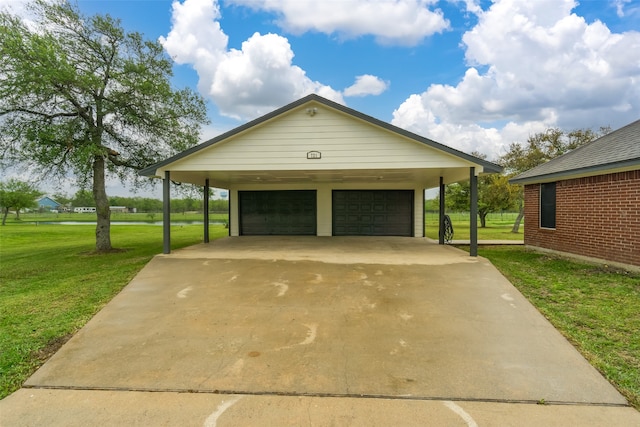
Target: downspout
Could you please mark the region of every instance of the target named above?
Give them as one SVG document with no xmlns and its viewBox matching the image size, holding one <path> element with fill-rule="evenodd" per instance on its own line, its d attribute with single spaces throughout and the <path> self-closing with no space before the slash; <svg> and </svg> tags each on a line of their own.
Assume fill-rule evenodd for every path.
<svg viewBox="0 0 640 427">
<path fill-rule="evenodd" d="M 445 191 L 444 180 L 441 175 L 439 185 L 439 244 L 444 246 L 445 240 L 444 220 L 445 212 Z"/>
<path fill-rule="evenodd" d="M 163 182 L 163 254 L 170 254 L 170 223 L 171 225 L 170 216 L 170 171 L 165 171 L 165 176 Z"/>
<path fill-rule="evenodd" d="M 208 177 L 205 181 L 204 192 L 203 206 L 204 212 L 204 243 L 209 243 L 209 188 L 210 190 Z"/>
<path fill-rule="evenodd" d="M 475 167 L 470 167 L 470 256 L 476 257 L 478 253 L 478 231 L 477 226 L 478 204 L 478 179 L 475 173 Z"/>
</svg>

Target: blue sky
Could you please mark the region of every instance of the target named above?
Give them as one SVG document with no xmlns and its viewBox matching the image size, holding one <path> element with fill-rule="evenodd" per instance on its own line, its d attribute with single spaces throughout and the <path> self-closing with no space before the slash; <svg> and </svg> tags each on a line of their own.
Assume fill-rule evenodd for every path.
<svg viewBox="0 0 640 427">
<path fill-rule="evenodd" d="M 121 19 L 126 30 L 142 32 L 147 38 L 160 40 L 168 54 L 176 60 L 174 85 L 192 87 L 207 99 L 211 124 L 203 129 L 203 141 L 314 91 L 357 110 L 469 153 L 477 151 L 493 159 L 504 153 L 510 142 L 524 142 L 528 136 L 554 126 L 567 130 L 605 126 L 617 128 L 640 118 L 640 0 L 220 0 L 79 0 L 79 8 L 86 14 L 108 14 Z M 0 5 L 19 5 L 19 0 L 0 0 Z"/>
</svg>

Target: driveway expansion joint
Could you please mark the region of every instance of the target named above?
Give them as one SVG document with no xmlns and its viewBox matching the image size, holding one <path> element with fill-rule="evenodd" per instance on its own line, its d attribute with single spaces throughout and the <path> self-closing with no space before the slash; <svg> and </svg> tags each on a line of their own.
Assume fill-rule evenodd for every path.
<svg viewBox="0 0 640 427">
<path fill-rule="evenodd" d="M 107 392 L 159 393 L 200 394 L 227 395 L 260 396 L 296 397 L 331 398 L 374 399 L 413 401 L 442 401 L 488 403 L 519 404 L 525 404 L 543 406 L 575 406 L 625 408 L 632 407 L 628 404 L 622 404 L 599 402 L 545 401 L 541 404 L 539 400 L 515 399 L 475 398 L 469 397 L 397 395 L 350 393 L 324 393 L 320 392 L 302 393 L 279 391 L 259 391 L 204 389 L 160 388 L 128 387 L 95 387 L 73 386 L 31 385 L 23 385 L 23 389 L 52 390 Z"/>
</svg>

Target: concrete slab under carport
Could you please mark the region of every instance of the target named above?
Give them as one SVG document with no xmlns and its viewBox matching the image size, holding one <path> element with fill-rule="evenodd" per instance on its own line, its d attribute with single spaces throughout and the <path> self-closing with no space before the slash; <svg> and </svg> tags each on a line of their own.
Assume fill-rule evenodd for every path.
<svg viewBox="0 0 640 427">
<path fill-rule="evenodd" d="M 143 414 L 165 420 L 180 419 L 184 424 L 203 425 L 210 416 L 219 416 L 218 425 L 246 425 L 267 420 L 280 426 L 308 416 L 310 424 L 391 425 L 394 418 L 406 425 L 451 424 L 469 419 L 496 425 L 584 424 L 599 425 L 608 420 L 618 425 L 639 425 L 640 416 L 608 382 L 557 332 L 487 260 L 471 257 L 455 248 L 430 244 L 422 238 L 303 238 L 241 237 L 227 238 L 154 258 L 115 299 L 25 383 L 27 388 L 0 402 L 1 420 L 9 413 L 12 421 L 33 419 L 35 401 L 44 413 L 61 419 L 103 414 L 103 420 L 135 420 Z M 139 403 L 126 405 L 116 403 L 124 399 Z M 543 400 L 552 405 L 535 405 Z"/>
</svg>

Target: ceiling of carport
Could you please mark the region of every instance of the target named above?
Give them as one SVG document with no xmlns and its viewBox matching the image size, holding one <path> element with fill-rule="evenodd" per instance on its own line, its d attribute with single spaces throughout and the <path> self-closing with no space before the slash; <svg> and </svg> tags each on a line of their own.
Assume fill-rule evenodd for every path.
<svg viewBox="0 0 640 427">
<path fill-rule="evenodd" d="M 171 171 L 171 179 L 175 181 L 203 185 L 208 177 L 210 186 L 221 188 L 229 188 L 240 185 L 255 184 L 296 184 L 319 183 L 343 183 L 347 184 L 376 183 L 386 183 L 393 184 L 402 183 L 421 186 L 425 188 L 433 188 L 439 186 L 439 180 L 442 175 L 446 184 L 465 180 L 469 178 L 469 168 L 447 168 L 445 169 L 379 169 L 321 170 L 263 170 L 241 171 Z"/>
</svg>

